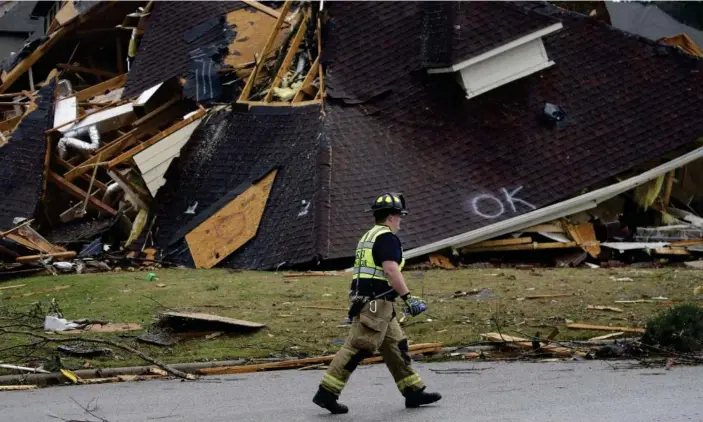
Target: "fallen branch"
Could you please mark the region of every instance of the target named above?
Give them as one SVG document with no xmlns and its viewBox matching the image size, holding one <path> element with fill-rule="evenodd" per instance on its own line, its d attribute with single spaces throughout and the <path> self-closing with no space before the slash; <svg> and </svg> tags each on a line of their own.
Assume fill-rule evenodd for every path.
<svg viewBox="0 0 703 422">
<path fill-rule="evenodd" d="M 142 359 L 161 368 L 170 374 L 177 377 L 185 379 L 196 379 L 193 375 L 187 374 L 149 356 L 133 348 L 110 340 L 86 338 L 81 338 L 81 341 L 90 343 L 105 344 L 127 351 L 136 355 Z M 56 338 L 47 336 L 40 334 L 23 331 L 17 331 L 0 328 L 0 333 L 7 334 L 22 335 L 30 337 L 34 337 L 42 339 L 48 342 L 61 343 L 71 342 L 76 340 L 72 338 Z"/>
</svg>

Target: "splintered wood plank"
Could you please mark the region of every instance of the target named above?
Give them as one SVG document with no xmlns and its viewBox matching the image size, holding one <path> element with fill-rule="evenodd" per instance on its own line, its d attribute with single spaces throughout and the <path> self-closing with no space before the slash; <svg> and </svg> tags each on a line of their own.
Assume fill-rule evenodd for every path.
<svg viewBox="0 0 703 422">
<path fill-rule="evenodd" d="M 17 234 L 21 236 L 40 247 L 42 251 L 52 253 L 66 252 L 66 249 L 48 242 L 45 238 L 38 233 L 28 225 L 24 225 L 17 230 Z"/>
<path fill-rule="evenodd" d="M 572 324 L 568 324 L 567 327 L 570 329 L 579 329 L 597 331 L 627 332 L 636 333 L 644 333 L 645 329 L 641 328 L 621 327 L 616 327 L 595 325 L 576 323 Z"/>
<path fill-rule="evenodd" d="M 82 201 L 88 194 L 84 191 L 59 175 L 53 172 L 50 172 L 50 180 L 60 188 Z M 96 208 L 114 216 L 118 212 L 108 205 L 99 200 L 93 196 L 89 196 L 89 203 Z"/>
<path fill-rule="evenodd" d="M 335 355 L 327 355 L 318 357 L 298 359 L 260 364 L 234 366 L 213 368 L 204 368 L 197 371 L 203 375 L 220 375 L 229 374 L 246 373 L 270 370 L 280 370 L 297 368 L 313 364 L 328 363 L 332 361 Z M 428 353 L 441 351 L 442 343 L 425 343 L 421 344 L 409 345 L 409 355 L 424 353 Z M 382 362 L 382 357 L 377 355 L 361 361 L 361 364 L 369 364 Z"/>
<path fill-rule="evenodd" d="M 534 350 L 532 340 L 519 337 L 511 336 L 499 333 L 486 333 L 480 335 L 486 338 L 490 341 L 495 342 L 505 342 L 507 346 L 517 348 L 528 351 Z M 572 353 L 570 349 L 564 347 L 548 345 L 546 342 L 540 342 L 540 351 L 551 353 L 558 356 L 570 357 Z"/>
<path fill-rule="evenodd" d="M 536 232 L 559 233 L 563 233 L 565 232 L 564 228 L 560 225 L 556 224 L 541 224 L 523 229 L 518 231 L 528 233 L 532 232 Z"/>
<path fill-rule="evenodd" d="M 264 13 L 252 13 L 245 9 L 240 9 L 227 14 L 226 18 L 228 23 L 233 26 L 236 33 L 236 39 L 229 45 L 229 55 L 224 59 L 225 64 L 234 67 L 238 67 L 255 60 L 255 54 L 261 52 L 267 42 L 267 36 L 275 27 L 277 19 Z M 285 38 L 285 31 L 277 31 L 273 46 L 281 45 Z"/>
<path fill-rule="evenodd" d="M 467 249 L 487 247 L 503 246 L 514 245 L 531 244 L 533 241 L 531 237 L 522 237 L 518 238 L 502 239 L 485 241 L 464 247 L 463 249 Z"/>
<path fill-rule="evenodd" d="M 592 223 L 585 223 L 577 225 L 574 225 L 566 223 L 566 229 L 573 240 L 587 252 L 591 257 L 595 258 L 601 253 L 600 243 L 597 241 L 593 225 Z"/>
<path fill-rule="evenodd" d="M 309 17 L 307 13 L 301 17 L 302 21 L 295 36 L 291 42 L 291 43 L 284 59 L 280 67 L 277 72 L 273 82 L 270 87 L 264 99 L 265 102 L 270 102 L 273 97 L 274 88 L 278 87 L 283 77 L 288 71 L 301 43 L 307 29 L 307 25 Z"/>
<path fill-rule="evenodd" d="M 274 27 L 270 33 L 265 46 L 263 47 L 259 56 L 254 70 L 249 77 L 246 84 L 239 97 L 239 101 L 247 101 L 257 77 L 259 71 L 262 65 L 266 60 L 266 58 L 272 49 L 278 37 L 278 34 L 292 4 L 292 0 L 286 0 L 280 12 L 280 15 L 275 24 Z"/>
<path fill-rule="evenodd" d="M 182 120 L 144 142 L 117 157 L 109 162 L 108 167 L 111 169 L 125 161 L 130 159 L 140 152 L 150 147 L 168 136 L 185 127 L 204 116 L 207 112 L 207 110 L 201 109 L 190 117 L 188 119 Z"/>
<path fill-rule="evenodd" d="M 197 268 L 211 268 L 242 246 L 255 236 L 274 181 L 278 170 L 274 170 L 265 177 L 250 187 L 186 235 L 187 243 Z"/>
<path fill-rule="evenodd" d="M 68 259 L 75 258 L 77 254 L 75 251 L 67 251 L 69 252 L 49 253 L 50 254 L 34 255 L 24 256 L 16 258 L 16 262 L 21 263 L 29 263 L 38 261 L 43 258 L 50 257 L 57 259 Z"/>
<path fill-rule="evenodd" d="M 110 91 L 121 88 L 124 86 L 127 80 L 127 74 L 123 74 L 85 89 L 75 94 L 78 101 L 86 101 L 93 97 L 100 95 L 104 95 L 106 91 Z"/>
<path fill-rule="evenodd" d="M 506 251 L 541 250 L 552 249 L 566 249 L 579 247 L 576 242 L 570 242 L 564 243 L 558 242 L 536 243 L 537 242 L 530 244 L 524 244 L 488 247 L 465 248 L 460 251 L 464 253 L 493 252 Z"/>
</svg>

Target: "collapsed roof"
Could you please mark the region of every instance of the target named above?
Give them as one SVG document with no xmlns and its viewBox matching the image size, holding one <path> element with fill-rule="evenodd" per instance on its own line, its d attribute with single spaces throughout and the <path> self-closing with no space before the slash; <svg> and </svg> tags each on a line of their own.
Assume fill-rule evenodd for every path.
<svg viewBox="0 0 703 422">
<path fill-rule="evenodd" d="M 626 33 L 589 18 L 537 3 L 523 5 L 484 2 L 436 5 L 420 2 L 325 2 L 326 18 L 321 62 L 325 70 L 326 100 L 323 105 L 302 107 L 250 106 L 222 112 L 199 127 L 168 174 L 166 184 L 157 195 L 156 242 L 170 258 L 193 264 L 184 233 L 217 211 L 223 196 L 231 199 L 275 169 L 275 179 L 256 235 L 218 265 L 251 268 L 268 268 L 352 257 L 358 236 L 372 223 L 363 210 L 379 192 L 403 191 L 412 213 L 403 221 L 402 240 L 408 250 L 518 216 L 564 200 L 638 166 L 645 166 L 667 154 L 691 150 L 703 131 L 699 108 L 703 95 L 698 61 L 678 51 Z M 433 72 L 439 66 L 450 66 L 483 55 L 471 72 L 481 72 L 480 66 L 499 66 L 499 59 L 526 65 L 521 74 L 498 75 L 471 94 L 462 69 Z M 470 30 L 479 21 L 482 31 Z M 434 33 L 445 37 L 427 39 Z M 188 29 L 203 22 L 191 22 Z"/>
</svg>

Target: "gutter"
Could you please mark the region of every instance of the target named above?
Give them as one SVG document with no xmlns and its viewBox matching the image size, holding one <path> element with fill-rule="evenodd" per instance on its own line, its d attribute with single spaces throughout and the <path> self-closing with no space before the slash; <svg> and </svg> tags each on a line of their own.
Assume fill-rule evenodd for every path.
<svg viewBox="0 0 703 422">
<path fill-rule="evenodd" d="M 503 221 L 422 246 L 410 250 L 404 253 L 405 258 L 410 259 L 429 254 L 446 248 L 461 247 L 518 231 L 528 227 L 571 215 L 597 207 L 599 203 L 603 202 L 689 163 L 703 157 L 703 146 L 695 150 L 666 163 L 623 181 L 528 213 Z"/>
</svg>

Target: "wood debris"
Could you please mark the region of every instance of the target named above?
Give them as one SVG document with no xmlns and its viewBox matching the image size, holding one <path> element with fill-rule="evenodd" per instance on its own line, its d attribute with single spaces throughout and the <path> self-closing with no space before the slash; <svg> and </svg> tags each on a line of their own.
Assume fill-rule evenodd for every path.
<svg viewBox="0 0 703 422">
<path fill-rule="evenodd" d="M 621 313 L 624 312 L 623 309 L 615 307 L 594 305 L 588 305 L 586 309 L 589 310 L 612 311 L 611 312 Z"/>
<path fill-rule="evenodd" d="M 508 347 L 517 348 L 528 351 L 540 351 L 538 352 L 553 354 L 559 356 L 569 357 L 573 354 L 572 350 L 564 347 L 551 345 L 545 342 L 534 342 L 531 340 L 519 337 L 511 336 L 499 333 L 484 333 L 480 335 L 490 341 L 500 343 L 504 343 Z"/>
<path fill-rule="evenodd" d="M 621 327 L 616 327 L 596 325 L 585 324 L 579 323 L 574 323 L 572 324 L 568 324 L 566 328 L 573 329 L 577 329 L 597 331 L 608 331 L 619 332 L 640 333 L 644 333 L 645 329 L 641 328 Z"/>
</svg>

